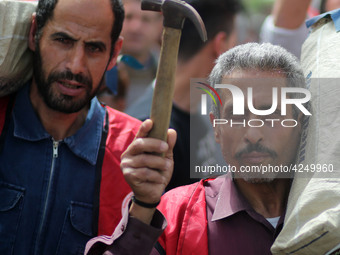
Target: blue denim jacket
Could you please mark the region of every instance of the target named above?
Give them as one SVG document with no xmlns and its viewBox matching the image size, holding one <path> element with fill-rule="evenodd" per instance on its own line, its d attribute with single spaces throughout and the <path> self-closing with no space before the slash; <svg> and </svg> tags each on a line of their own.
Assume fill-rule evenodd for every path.
<svg viewBox="0 0 340 255">
<path fill-rule="evenodd" d="M 101 137 L 105 111 L 96 98 L 91 101 L 91 106 L 85 123 L 76 134 L 61 141 L 54 141 L 50 135 L 46 132 L 32 106 L 29 97 L 29 83 L 17 95 L 2 150 L 0 154 L 0 255 L 14 254 L 18 255 L 39 254 L 43 255 L 50 254 L 83 254 L 86 242 L 94 235 L 92 231 L 92 215 L 94 194 L 95 172 L 96 164 Z"/>
</svg>

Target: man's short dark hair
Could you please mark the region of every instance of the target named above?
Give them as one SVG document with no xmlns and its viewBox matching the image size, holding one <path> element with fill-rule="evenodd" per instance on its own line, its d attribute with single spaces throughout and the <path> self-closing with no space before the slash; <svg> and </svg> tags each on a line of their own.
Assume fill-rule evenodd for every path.
<svg viewBox="0 0 340 255">
<path fill-rule="evenodd" d="M 39 0 L 36 12 L 37 28 L 37 36 L 36 40 L 38 41 L 40 39 L 43 28 L 47 22 L 53 17 L 53 12 L 58 1 L 59 0 Z M 111 36 L 111 57 L 113 53 L 113 47 L 119 36 L 121 32 L 124 19 L 124 9 L 121 0 L 110 0 L 111 5 L 114 16 L 114 23 L 112 27 Z"/>
<path fill-rule="evenodd" d="M 188 3 L 193 6 L 200 15 L 205 24 L 206 29 L 208 37 L 208 41 L 214 38 L 216 34 L 223 30 L 228 35 L 230 35 L 233 29 L 235 15 L 243 8 L 240 0 L 184 0 Z M 187 61 L 199 51 L 205 44 L 201 40 L 197 31 L 192 22 L 186 19 L 182 33 L 179 52 L 179 59 L 183 61 Z"/>
<path fill-rule="evenodd" d="M 304 74 L 298 59 L 292 54 L 282 47 L 277 45 L 273 45 L 269 43 L 264 43 L 260 44 L 256 43 L 246 43 L 248 44 L 239 45 L 231 49 L 219 56 L 209 78 L 210 85 L 215 88 L 216 84 L 221 84 L 224 77 L 229 76 L 236 70 L 248 70 L 269 71 L 276 73 L 283 74 L 287 80 L 287 87 L 306 88 L 306 84 Z M 220 118 L 220 110 L 219 105 L 212 104 L 212 110 L 215 117 Z M 299 109 L 294 105 L 293 110 L 294 118 L 297 119 L 299 115 Z M 299 97 L 298 93 L 294 93 L 292 98 Z M 309 110 L 309 102 L 305 105 Z"/>
</svg>

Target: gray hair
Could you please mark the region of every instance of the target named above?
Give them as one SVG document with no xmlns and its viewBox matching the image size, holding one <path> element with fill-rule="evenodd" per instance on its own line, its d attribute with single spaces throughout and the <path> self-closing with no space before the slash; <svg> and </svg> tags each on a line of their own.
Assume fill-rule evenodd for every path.
<svg viewBox="0 0 340 255">
<path fill-rule="evenodd" d="M 301 67 L 297 58 L 282 47 L 266 43 L 261 44 L 255 43 L 248 43 L 246 44 L 240 45 L 233 48 L 223 54 L 218 58 L 209 78 L 210 85 L 214 88 L 216 84 L 221 84 L 222 80 L 225 76 L 231 75 L 236 70 L 254 70 L 279 72 L 286 75 L 289 87 L 298 87 L 305 88 L 305 78 Z M 212 110 L 215 116 L 219 118 L 220 114 L 219 106 L 212 105 Z M 294 118 L 297 118 L 298 114 L 298 110 L 294 106 L 293 110 Z M 295 94 L 293 97 L 297 97 Z"/>
</svg>

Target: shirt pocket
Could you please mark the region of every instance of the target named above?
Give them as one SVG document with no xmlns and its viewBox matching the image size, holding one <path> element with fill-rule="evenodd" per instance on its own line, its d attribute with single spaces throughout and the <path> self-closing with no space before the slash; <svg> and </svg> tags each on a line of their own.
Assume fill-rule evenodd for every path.
<svg viewBox="0 0 340 255">
<path fill-rule="evenodd" d="M 92 216 L 93 206 L 90 204 L 79 202 L 72 201 L 67 211 L 62 230 L 58 245 L 57 251 L 57 255 L 73 255 L 84 254 L 85 247 L 86 243 L 89 239 L 93 237 L 92 228 Z"/>
<path fill-rule="evenodd" d="M 6 183 L 0 182 L 0 254 L 4 255 L 8 255 L 13 254 L 14 244 L 18 229 L 22 212 L 23 206 L 24 188 L 14 185 Z"/>
</svg>

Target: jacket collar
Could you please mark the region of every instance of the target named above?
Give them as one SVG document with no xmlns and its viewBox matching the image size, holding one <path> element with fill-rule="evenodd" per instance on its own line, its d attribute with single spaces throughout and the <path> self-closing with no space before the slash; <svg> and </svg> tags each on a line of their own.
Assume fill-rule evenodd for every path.
<svg viewBox="0 0 340 255">
<path fill-rule="evenodd" d="M 68 146 L 71 151 L 79 157 L 89 162 L 90 164 L 95 165 L 97 160 L 98 153 L 101 139 L 105 113 L 105 108 L 102 108 L 96 97 L 91 100 L 91 105 L 84 124 L 74 135 L 66 138 L 62 141 Z M 29 93 L 30 83 L 27 83 L 18 93 L 13 110 L 14 132 L 14 136 L 18 138 L 33 142 L 45 139 L 52 139 L 51 135 L 47 133 L 34 110 L 29 97 Z"/>
</svg>

